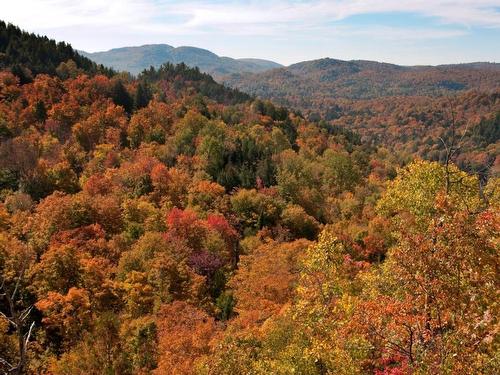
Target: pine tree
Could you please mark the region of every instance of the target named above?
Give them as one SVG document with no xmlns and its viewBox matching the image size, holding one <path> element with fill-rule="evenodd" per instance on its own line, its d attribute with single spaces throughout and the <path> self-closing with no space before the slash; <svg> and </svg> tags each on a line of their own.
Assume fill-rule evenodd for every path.
<svg viewBox="0 0 500 375">
<path fill-rule="evenodd" d="M 113 86 L 111 91 L 111 95 L 112 99 L 115 104 L 123 107 L 127 113 L 131 113 L 133 108 L 133 101 L 130 95 L 123 84 L 121 80 L 116 80 Z"/>
<path fill-rule="evenodd" d="M 135 109 L 140 109 L 146 107 L 151 99 L 152 96 L 149 87 L 141 82 L 138 85 L 135 93 L 134 102 Z"/>
</svg>

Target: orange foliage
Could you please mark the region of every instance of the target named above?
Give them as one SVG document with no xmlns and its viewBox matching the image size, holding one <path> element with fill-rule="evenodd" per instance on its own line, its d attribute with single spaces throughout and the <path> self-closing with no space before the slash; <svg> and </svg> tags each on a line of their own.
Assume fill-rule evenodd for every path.
<svg viewBox="0 0 500 375">
<path fill-rule="evenodd" d="M 214 320 L 204 312 L 184 302 L 176 301 L 169 305 L 163 306 L 158 316 L 159 358 L 158 368 L 153 372 L 159 375 L 168 374 L 177 375 L 194 374 L 194 364 L 196 359 L 209 353 L 211 341 L 218 335 L 218 329 Z"/>
</svg>

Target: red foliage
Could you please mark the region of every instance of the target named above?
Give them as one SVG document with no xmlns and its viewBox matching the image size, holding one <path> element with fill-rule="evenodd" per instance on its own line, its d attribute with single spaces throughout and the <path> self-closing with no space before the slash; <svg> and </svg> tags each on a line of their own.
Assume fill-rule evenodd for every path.
<svg viewBox="0 0 500 375">
<path fill-rule="evenodd" d="M 198 219 L 197 214 L 189 209 L 183 210 L 174 207 L 167 215 L 167 219 L 168 233 L 176 237 L 181 238 L 186 240 L 188 245 L 193 249 L 202 249 L 202 243 L 207 233 L 207 229 L 205 224 L 202 220 Z"/>
</svg>

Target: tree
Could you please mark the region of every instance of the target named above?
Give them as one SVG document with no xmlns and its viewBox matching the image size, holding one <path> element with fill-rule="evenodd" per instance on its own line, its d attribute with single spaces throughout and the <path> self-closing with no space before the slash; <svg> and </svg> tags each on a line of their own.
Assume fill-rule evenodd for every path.
<svg viewBox="0 0 500 375">
<path fill-rule="evenodd" d="M 195 361 L 202 356 L 208 354 L 210 350 L 210 342 L 218 333 L 215 321 L 204 312 L 184 302 L 176 301 L 169 305 L 163 306 L 158 317 L 159 357 L 158 368 L 153 372 L 156 374 L 195 374 Z"/>
<path fill-rule="evenodd" d="M 39 122 L 44 123 L 46 120 L 48 116 L 47 115 L 47 111 L 45 105 L 43 101 L 40 100 L 36 102 L 35 109 L 35 117 Z"/>
<path fill-rule="evenodd" d="M 81 341 L 70 350 L 66 352 L 57 360 L 53 360 L 50 364 L 49 371 L 54 374 L 61 375 L 99 373 L 110 373 L 131 374 L 131 365 L 126 353 L 124 347 L 120 333 L 120 324 L 117 316 L 111 312 L 104 312 L 97 320 L 94 325 L 92 332 L 86 333 Z"/>
<path fill-rule="evenodd" d="M 377 205 L 379 212 L 389 216 L 405 212 L 411 214 L 419 227 L 424 229 L 435 214 L 435 200 L 440 192 L 446 192 L 446 168 L 435 162 L 417 160 L 398 172 L 397 178 L 390 182 L 386 191 Z M 476 178 L 461 171 L 451 163 L 448 167 L 453 172 L 457 181 L 449 187 L 448 198 L 456 207 L 465 209 L 474 210 L 480 205 Z M 401 214 L 394 219 L 401 219 Z"/>
<path fill-rule="evenodd" d="M 228 205 L 227 196 L 225 196 L 225 191 L 224 187 L 216 183 L 205 180 L 202 180 L 190 186 L 188 198 L 189 206 L 196 210 L 199 210 L 203 212 L 207 212 L 216 211 L 223 212 L 228 209 Z"/>
<path fill-rule="evenodd" d="M 132 115 L 127 131 L 129 141 L 132 147 L 137 148 L 143 142 L 156 142 L 161 144 L 165 143 L 166 138 L 166 134 L 168 134 L 172 125 L 172 115 L 170 107 L 164 103 L 152 101 L 146 106 L 142 107 Z"/>
<path fill-rule="evenodd" d="M 285 305 L 291 303 L 295 295 L 294 287 L 299 278 L 298 269 L 299 260 L 303 257 L 305 250 L 310 243 L 303 239 L 288 243 L 279 244 L 273 241 L 260 245 L 249 255 L 242 256 L 236 273 L 229 283 L 236 301 L 235 311 L 238 315 L 236 324 L 242 329 L 259 327 L 265 324 L 266 320 L 278 314 Z"/>
<path fill-rule="evenodd" d="M 330 232 L 325 230 L 321 234 L 317 243 L 311 243 L 304 252 L 308 242 L 300 240 L 277 247 L 273 242 L 263 245 L 248 257 L 242 258 L 242 266 L 231 283 L 234 288 L 237 300 L 236 311 L 241 315 L 234 319 L 224 339 L 220 341 L 218 351 L 200 361 L 200 373 L 205 374 L 230 374 L 234 373 L 277 374 L 302 373 L 307 374 L 364 374 L 362 366 L 368 355 L 368 345 L 357 336 L 351 337 L 346 335 L 345 328 L 348 324 L 354 307 L 352 270 L 346 258 L 346 252 L 339 240 Z M 244 322 L 260 329 L 246 330 Z M 279 253 L 271 257 L 271 252 L 276 249 Z"/>
<path fill-rule="evenodd" d="M 152 95 L 148 85 L 142 82 L 139 82 L 136 89 L 134 99 L 134 108 L 137 110 L 143 108 L 147 106 L 152 97 Z"/>
<path fill-rule="evenodd" d="M 68 61 L 64 62 L 62 62 L 57 66 L 56 71 L 57 76 L 63 80 L 66 80 L 70 78 L 76 78 L 78 75 L 83 73 L 83 72 L 80 68 L 79 70 L 77 65 L 74 60 L 69 59 Z"/>
<path fill-rule="evenodd" d="M 213 179 L 217 181 L 220 173 L 225 167 L 225 157 L 230 151 L 231 140 L 225 130 L 224 124 L 222 123 L 208 122 L 199 133 L 200 141 L 197 147 L 197 154 L 201 156 L 206 162 L 206 171 Z"/>
<path fill-rule="evenodd" d="M 129 93 L 120 79 L 116 79 L 112 85 L 111 90 L 111 97 L 115 105 L 122 106 L 125 112 L 130 114 L 132 111 L 134 102 L 132 98 Z"/>
<path fill-rule="evenodd" d="M 108 102 L 105 106 L 95 109 L 94 113 L 84 120 L 76 124 L 72 129 L 73 136 L 85 151 L 92 151 L 99 143 L 109 143 L 118 147 L 120 143 L 120 134 L 126 126 L 127 120 L 123 108 Z M 115 136 L 118 131 L 118 137 Z"/>
<path fill-rule="evenodd" d="M 250 229 L 260 229 L 265 226 L 274 224 L 278 220 L 281 210 L 282 202 L 279 200 L 273 199 L 273 197 L 259 192 L 254 189 L 249 190 L 241 189 L 231 197 L 231 204 L 233 209 L 244 226 Z"/>
<path fill-rule="evenodd" d="M 421 233 L 414 233 L 403 231 L 399 244 L 390 251 L 386 263 L 387 273 L 396 289 L 395 293 L 411 301 L 412 314 L 420 318 L 412 326 L 414 335 L 413 352 L 404 353 L 412 364 L 417 356 L 420 358 L 418 366 L 423 369 L 437 368 L 441 371 L 481 373 L 487 373 L 492 365 L 485 359 L 491 357 L 493 332 L 495 324 L 490 317 L 497 309 L 493 303 L 498 286 L 498 272 L 493 240 L 498 237 L 499 215 L 493 211 L 487 210 L 477 215 L 472 215 L 464 211 L 455 211 L 444 198 L 436 208 L 438 214 L 427 230 Z"/>
<path fill-rule="evenodd" d="M 92 320 L 90 296 L 88 292 L 84 289 L 72 287 L 67 293 L 63 294 L 56 292 L 48 292 L 45 298 L 40 299 L 35 305 L 43 314 L 42 324 L 52 338 L 51 341 L 60 345 L 59 350 L 66 350 L 79 341 L 79 337 L 90 329 Z"/>
<path fill-rule="evenodd" d="M 372 326 L 378 338 L 387 348 L 401 357 L 399 362 L 423 371 L 487 373 L 492 365 L 483 359 L 491 357 L 491 338 L 492 323 L 488 315 L 496 308 L 493 304 L 493 289 L 497 289 L 494 242 L 498 235 L 498 216 L 481 201 L 476 178 L 458 170 L 452 163 L 442 166 L 436 163 L 417 162 L 412 164 L 393 181 L 379 203 L 383 213 L 392 213 L 392 220 L 397 224 L 395 233 L 396 243 L 389 251 L 383 267 L 386 287 L 380 289 L 389 295 L 384 306 L 391 306 L 392 313 L 388 309 L 374 310 L 371 315 L 381 318 L 393 315 L 384 327 L 375 321 L 368 323 L 365 318 L 364 326 Z M 367 311 L 368 305 L 361 308 Z"/>
<path fill-rule="evenodd" d="M 297 238 L 306 238 L 310 240 L 315 239 L 320 229 L 318 221 L 313 217 L 308 215 L 302 207 L 297 205 L 289 205 L 282 211 L 281 218 L 284 225 L 291 230 L 292 234 Z"/>
<path fill-rule="evenodd" d="M 332 150 L 326 150 L 323 156 L 323 162 L 325 167 L 325 171 L 323 177 L 325 185 L 330 187 L 334 193 L 339 193 L 347 190 L 352 191 L 354 187 L 360 180 L 360 173 L 349 156 L 345 154 L 333 152 Z"/>
<path fill-rule="evenodd" d="M 24 294 L 27 282 L 26 274 L 33 259 L 33 255 L 27 248 L 17 241 L 5 237 L 4 233 L 0 233 L 0 322 L 5 323 L 7 328 L 4 332 L 0 332 L 0 338 L 11 344 L 10 355 L 6 357 L 4 352 L 0 356 L 0 368 L 7 374 L 24 374 L 27 368 L 29 343 L 35 326 L 32 316 L 33 306 L 26 303 Z"/>
<path fill-rule="evenodd" d="M 149 232 L 142 236 L 130 250 L 124 252 L 121 257 L 118 269 L 118 275 L 123 281 L 122 287 L 125 289 L 124 302 L 135 316 L 141 315 L 141 310 L 150 312 L 153 306 L 176 299 L 182 300 L 197 301 L 201 295 L 204 282 L 204 278 L 196 274 L 187 264 L 192 251 L 186 244 L 184 239 L 153 232 Z"/>
</svg>

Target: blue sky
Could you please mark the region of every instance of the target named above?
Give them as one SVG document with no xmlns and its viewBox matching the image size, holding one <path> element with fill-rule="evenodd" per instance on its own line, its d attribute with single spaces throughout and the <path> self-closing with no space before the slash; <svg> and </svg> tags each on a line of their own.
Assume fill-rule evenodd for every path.
<svg viewBox="0 0 500 375">
<path fill-rule="evenodd" d="M 270 59 L 286 65 L 296 62 L 326 57 L 345 59 L 366 59 L 408 65 L 456 63 L 478 61 L 500 62 L 500 0 L 251 0 L 246 1 L 216 0 L 194 1 L 152 0 L 14 0 L 2 4 L 1 19 L 17 24 L 24 29 L 46 35 L 55 39 L 69 41 L 75 48 L 93 52 L 118 47 L 157 43 L 166 43 L 174 46 L 189 45 L 208 49 L 220 55 L 234 57 L 252 57 Z"/>
</svg>

